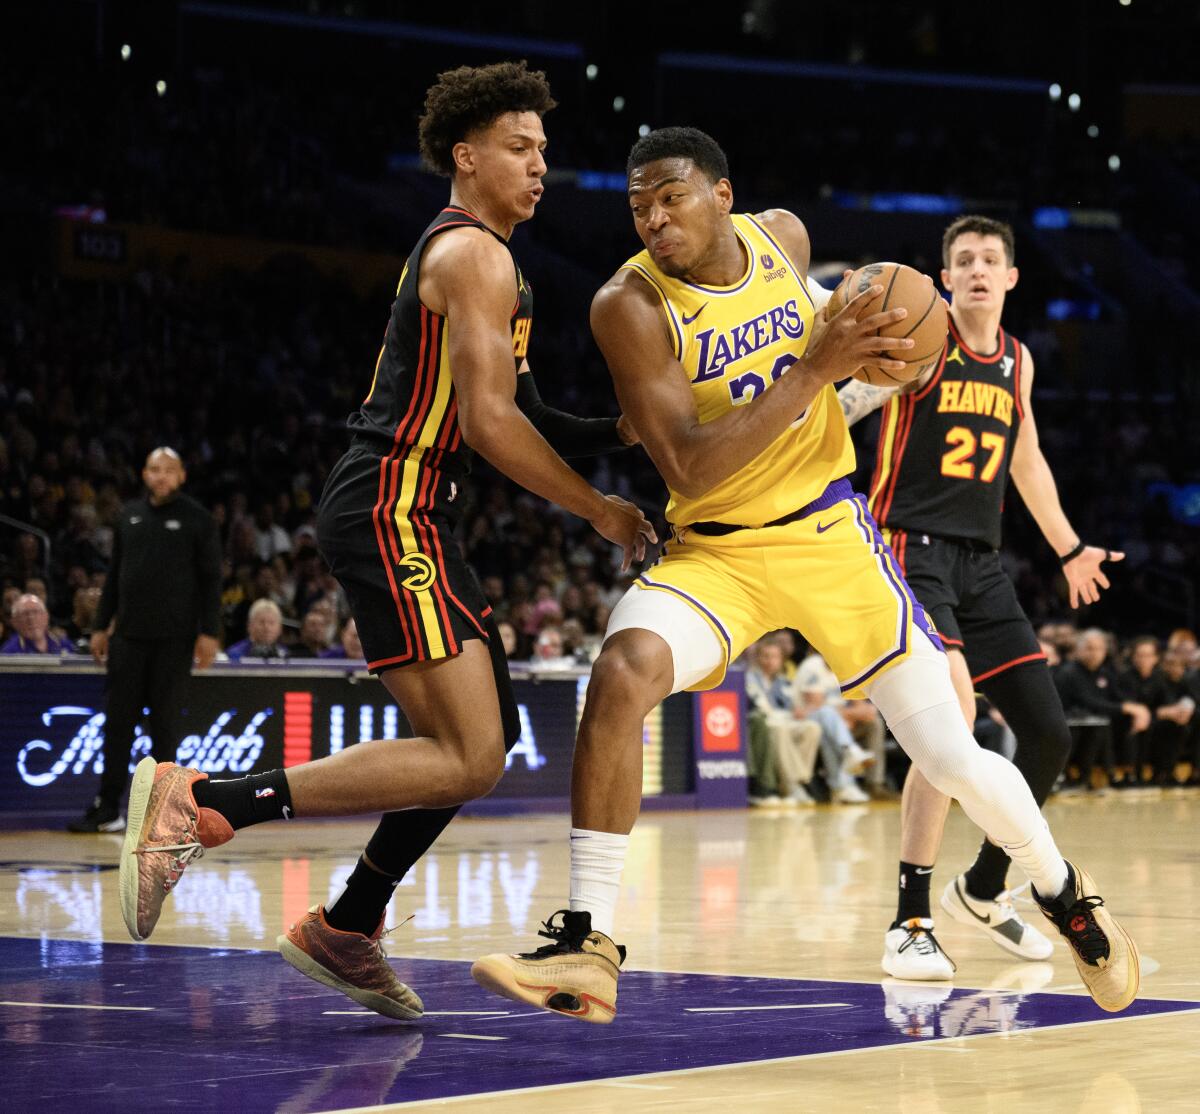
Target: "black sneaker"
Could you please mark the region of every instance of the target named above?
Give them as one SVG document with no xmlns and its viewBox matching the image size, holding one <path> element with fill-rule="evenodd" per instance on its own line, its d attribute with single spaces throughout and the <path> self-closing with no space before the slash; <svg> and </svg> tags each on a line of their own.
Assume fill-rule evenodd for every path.
<svg viewBox="0 0 1200 1114">
<path fill-rule="evenodd" d="M 66 828 L 69 832 L 83 834 L 116 833 L 125 831 L 126 820 L 117 807 L 104 803 L 100 797 L 96 797 L 81 819 L 69 823 Z"/>
</svg>

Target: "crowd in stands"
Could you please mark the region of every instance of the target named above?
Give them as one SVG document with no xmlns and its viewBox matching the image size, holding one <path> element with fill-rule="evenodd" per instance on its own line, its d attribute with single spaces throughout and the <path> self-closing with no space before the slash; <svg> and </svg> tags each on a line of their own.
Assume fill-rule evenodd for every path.
<svg viewBox="0 0 1200 1114">
<path fill-rule="evenodd" d="M 1145 634 L 1121 644 L 1111 633 L 1063 622 L 1042 624 L 1038 635 L 1072 730 L 1073 748 L 1056 790 L 1064 794 L 1149 788 L 1164 789 L 1200 786 L 1200 651 L 1194 632 L 1179 628 L 1164 641 Z M 869 701 L 844 701 L 828 667 L 816 652 L 798 652 L 795 632 L 781 629 L 761 639 L 743 655 L 749 711 L 751 806 L 783 808 L 810 806 L 820 799 L 839 805 L 892 797 L 903 783 L 908 761 L 892 740 L 886 740 L 884 722 Z M 979 695 L 974 733 L 980 744 L 1012 758 L 1017 742 L 997 710 Z"/>
</svg>

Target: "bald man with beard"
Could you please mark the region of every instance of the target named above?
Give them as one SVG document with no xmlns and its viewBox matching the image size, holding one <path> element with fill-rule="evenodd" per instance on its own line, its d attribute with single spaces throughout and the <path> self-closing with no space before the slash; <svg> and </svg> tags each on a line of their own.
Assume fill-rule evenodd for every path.
<svg viewBox="0 0 1200 1114">
<path fill-rule="evenodd" d="M 144 494 L 123 507 L 115 527 L 113 554 L 89 644 L 94 657 L 107 666 L 104 768 L 97 795 L 82 817 L 67 826 L 76 833 L 120 832 L 126 828 L 120 805 L 128 782 L 131 748 L 143 709 L 148 707 L 152 754 L 161 761 L 174 760 L 177 743 L 176 708 L 194 660 L 201 670 L 210 666 L 218 650 L 221 555 L 217 527 L 211 515 L 195 500 L 179 492 L 187 476 L 178 452 L 161 446 L 149 453 L 143 470 Z"/>
</svg>

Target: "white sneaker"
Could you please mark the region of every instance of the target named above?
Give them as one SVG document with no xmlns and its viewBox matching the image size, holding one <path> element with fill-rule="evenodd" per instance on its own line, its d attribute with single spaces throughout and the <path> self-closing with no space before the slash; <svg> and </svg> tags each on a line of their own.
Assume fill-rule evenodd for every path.
<svg viewBox="0 0 1200 1114">
<path fill-rule="evenodd" d="M 845 748 L 843 753 L 842 770 L 855 778 L 860 775 L 875 762 L 874 756 L 856 743 L 852 741 Z"/>
<path fill-rule="evenodd" d="M 759 808 L 764 807 L 779 807 L 784 804 L 784 799 L 776 795 L 772 794 L 767 796 L 757 797 L 752 796 L 748 798 L 748 802 L 751 807 Z"/>
<path fill-rule="evenodd" d="M 845 786 L 834 791 L 831 798 L 834 803 L 841 804 L 856 804 L 869 803 L 871 799 L 856 783 L 851 782 Z"/>
<path fill-rule="evenodd" d="M 800 807 L 810 807 L 815 806 L 816 802 L 808 792 L 803 785 L 797 785 L 793 790 L 789 798 L 794 805 Z"/>
<path fill-rule="evenodd" d="M 1054 947 L 1053 942 L 1020 917 L 1014 906 L 1015 891 L 1004 891 L 992 900 L 976 899 L 967 893 L 965 875 L 959 875 L 948 883 L 941 897 L 941 905 L 957 922 L 978 928 L 1004 950 L 1025 960 L 1036 961 L 1046 960 L 1053 955 Z"/>
<path fill-rule="evenodd" d="M 957 967 L 941 948 L 933 934 L 933 919 L 913 918 L 896 928 L 890 929 L 885 935 L 885 949 L 881 963 L 884 972 L 896 978 L 918 981 L 949 981 L 953 976 Z"/>
</svg>

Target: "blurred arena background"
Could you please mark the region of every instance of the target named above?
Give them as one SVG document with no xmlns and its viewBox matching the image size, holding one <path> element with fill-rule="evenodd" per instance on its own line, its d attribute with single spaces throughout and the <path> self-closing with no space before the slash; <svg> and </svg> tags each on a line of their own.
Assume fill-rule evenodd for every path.
<svg viewBox="0 0 1200 1114">
<path fill-rule="evenodd" d="M 1200 161 L 1199 6 L 1167 0 L 1105 0 L 985 5 L 865 0 L 847 6 L 759 0 L 572 5 L 541 0 L 432 6 L 389 0 L 162 0 L 44 0 L 3 9 L 0 170 L 0 644 L 17 635 L 11 608 L 24 592 L 44 599 L 50 631 L 79 652 L 0 668 L 0 820 L 9 830 L 60 826 L 90 791 L 101 670 L 82 664 L 122 502 L 139 492 L 142 461 L 155 445 L 175 446 L 188 468 L 187 492 L 214 512 L 221 530 L 223 647 L 245 640 L 251 604 L 270 598 L 282 612 L 281 659 L 331 658 L 329 676 L 218 667 L 187 725 L 200 746 L 231 706 L 277 708 L 262 764 L 299 761 L 374 733 L 395 712 L 335 663 L 348 608 L 314 548 L 313 514 L 325 477 L 346 446 L 345 418 L 366 391 L 403 257 L 447 195 L 446 182 L 419 168 L 415 133 L 423 92 L 444 68 L 520 57 L 546 72 L 559 105 L 547 118 L 547 193 L 512 245 L 537 298 L 530 359 L 546 402 L 583 415 L 616 415 L 611 381 L 586 324 L 593 292 L 637 248 L 625 196 L 624 157 L 640 132 L 670 124 L 693 124 L 715 135 L 728 152 L 737 210 L 788 207 L 805 221 L 813 243 L 813 272 L 830 286 L 847 266 L 891 258 L 937 277 L 942 229 L 961 212 L 981 212 L 1014 225 L 1020 274 L 1003 319 L 1035 356 L 1039 434 L 1069 516 L 1083 538 L 1128 554 L 1099 603 L 1073 613 L 1057 561 L 1013 490 L 1006 506 L 1004 560 L 1031 620 L 1066 658 L 1086 626 L 1107 632 L 1111 660 L 1135 687 L 1129 652 L 1138 635 L 1182 654 L 1187 682 L 1200 695 L 1200 345 Z M 512 765 L 511 807 L 564 806 L 579 684 L 624 581 L 611 548 L 582 523 L 520 491 L 479 459 L 464 521 L 465 551 L 514 638 L 510 654 L 535 741 Z M 665 805 L 698 803 L 689 704 L 668 701 L 648 736 L 647 793 Z M 664 485 L 641 450 L 576 463 L 598 488 L 634 499 L 663 531 Z M 854 427 L 861 489 L 874 462 L 878 414 Z M 1191 722 L 1178 776 L 1196 780 L 1200 723 Z M 99 912 L 70 938 L 105 937 Z M 561 690 L 537 682 L 539 668 L 572 678 Z M 3 931 L 37 937 L 37 919 L 17 919 Z M 103 862 L 105 855 L 55 846 L 53 855 Z M 303 909 L 294 874 L 282 915 Z M 243 715 L 226 732 L 257 737 Z M 891 751 L 893 790 L 904 769 Z"/>
</svg>

